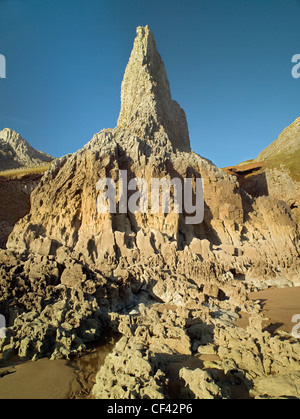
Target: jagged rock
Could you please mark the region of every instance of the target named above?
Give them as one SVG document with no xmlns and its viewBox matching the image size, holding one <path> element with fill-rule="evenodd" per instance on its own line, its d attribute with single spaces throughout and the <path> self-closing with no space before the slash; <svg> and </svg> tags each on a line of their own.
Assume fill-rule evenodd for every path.
<svg viewBox="0 0 300 419">
<path fill-rule="evenodd" d="M 27 141 L 20 136 L 21 135 L 10 129 L 6 128 L 0 132 L 0 171 L 23 167 L 30 167 L 37 166 L 44 162 L 49 162 L 54 159 L 49 155 L 40 151 L 38 151 L 31 147 Z"/>
<path fill-rule="evenodd" d="M 137 36 L 135 40 L 132 52 L 127 66 L 122 84 L 121 99 L 121 108 L 118 123 L 118 127 L 125 127 L 145 139 L 155 137 L 156 133 L 163 139 L 167 135 L 171 141 L 174 148 L 179 150 L 190 151 L 189 134 L 185 114 L 178 104 L 178 103 L 172 100 L 170 90 L 169 83 L 163 62 L 157 50 L 154 37 L 148 26 L 137 28 Z"/>
<path fill-rule="evenodd" d="M 82 266 L 83 265 L 77 264 L 79 263 L 74 263 L 74 264 L 66 268 L 63 272 L 61 276 L 60 280 L 62 284 L 67 286 L 68 287 L 78 287 L 82 286 L 85 281 L 86 281 L 87 277 Z"/>
<path fill-rule="evenodd" d="M 100 131 L 85 147 L 74 154 L 55 160 L 31 196 L 32 203 L 30 214 L 16 225 L 8 240 L 7 248 L 19 252 L 27 251 L 47 255 L 69 255 L 112 276 L 122 257 L 126 267 L 146 258 L 158 259 L 162 255 L 164 262 L 172 269 L 176 269 L 179 260 L 184 275 L 190 276 L 193 269 L 199 269 L 197 261 L 204 261 L 217 276 L 232 271 L 248 280 L 275 276 L 280 282 L 284 276 L 291 282 L 299 273 L 299 230 L 289 207 L 274 198 L 266 197 L 252 198 L 239 188 L 235 179 L 214 166 L 211 162 L 189 151 L 189 141 L 182 111 L 180 118 L 176 112 L 177 107 L 172 100 L 164 66 L 156 49 L 156 45 L 150 28 L 138 28 L 138 33 L 122 84 L 122 105 L 117 127 Z M 144 179 L 148 186 L 148 198 L 151 203 L 151 180 L 156 177 L 170 179 L 203 178 L 205 192 L 204 219 L 201 224 L 186 225 L 186 214 L 168 213 L 136 212 L 101 214 L 97 212 L 98 191 L 96 185 L 99 180 L 108 177 L 117 182 L 121 170 L 126 170 L 129 180 L 135 177 Z M 120 200 L 117 196 L 117 209 Z"/>
<path fill-rule="evenodd" d="M 67 266 L 59 265 L 53 258 L 44 256 L 17 257 L 12 252 L 1 250 L 0 255 L 0 273 L 1 277 L 0 300 L 0 313 L 5 316 L 7 328 L 5 339 L 0 339 L 0 351 L 3 359 L 9 359 L 14 353 L 24 360 L 37 358 L 47 355 L 53 358 L 66 357 L 82 352 L 86 348 L 86 344 L 100 338 L 106 319 L 106 312 L 115 309 L 117 304 L 121 308 L 132 303 L 132 294 L 125 291 L 127 286 L 117 287 L 110 283 L 102 275 L 97 275 L 77 262 Z"/>
<path fill-rule="evenodd" d="M 151 244 L 150 237 L 146 234 L 144 234 L 143 230 L 139 230 L 136 236 L 136 241 L 137 247 L 142 255 L 148 256 L 152 256 L 155 253 L 153 248 Z"/>
<path fill-rule="evenodd" d="M 292 398 L 299 399 L 300 395 L 300 373 L 296 372 L 294 373 L 292 372 L 288 374 L 283 374 L 272 376 L 274 375 L 260 378 L 254 382 L 254 389 L 250 391 L 252 396 L 257 399 L 290 399 Z"/>
<path fill-rule="evenodd" d="M 278 138 L 259 154 L 257 158 L 250 162 L 246 162 L 234 167 L 226 168 L 226 171 L 237 176 L 239 183 L 243 189 L 253 197 L 266 196 L 271 196 L 279 200 L 285 201 L 291 210 L 291 212 L 299 223 L 300 217 L 300 176 L 299 169 L 300 147 L 300 118 L 298 118 L 280 134 Z"/>
<path fill-rule="evenodd" d="M 166 380 L 164 375 L 158 368 L 157 363 L 149 358 L 146 347 L 132 342 L 124 336 L 116 345 L 113 352 L 106 359 L 105 363 L 100 369 L 96 377 L 96 383 L 93 389 L 93 395 L 98 399 L 163 399 L 166 395 Z"/>
<path fill-rule="evenodd" d="M 185 399 L 215 399 L 222 398 L 222 391 L 215 381 L 211 373 L 200 369 L 197 369 L 192 371 L 186 368 L 182 368 L 179 373 L 179 377 L 184 380 L 185 384 L 184 388 L 181 395 Z"/>
<path fill-rule="evenodd" d="M 8 320 L 8 338 L 0 342 L 0 350 L 7 357 L 15 353 L 30 359 L 45 355 L 53 357 L 69 357 L 83 351 L 87 343 L 98 340 L 106 325 L 123 336 L 99 372 L 93 392 L 95 397 L 159 398 L 168 396 L 167 381 L 169 364 L 188 360 L 197 355 L 212 351 L 217 360 L 205 360 L 202 368 L 182 369 L 185 393 L 190 397 L 230 397 L 227 384 L 216 382 L 213 370 L 218 369 L 227 380 L 240 382 L 248 393 L 256 381 L 274 374 L 279 375 L 299 370 L 299 343 L 289 338 L 280 338 L 260 329 L 259 304 L 248 300 L 248 289 L 263 287 L 267 284 L 295 284 L 300 271 L 298 225 L 288 205 L 274 197 L 262 196 L 254 197 L 246 193 L 234 177 L 215 167 L 213 163 L 191 152 L 184 113 L 172 99 L 165 71 L 150 28 L 139 28 L 122 86 L 122 102 L 117 128 L 102 130 L 80 150 L 53 162 L 32 194 L 30 213 L 16 224 L 7 242 L 8 251 L 0 252 L 0 310 Z M 195 225 L 186 223 L 187 208 L 181 213 L 160 208 L 157 213 L 149 211 L 151 182 L 153 178 L 204 180 L 204 221 Z M 148 212 L 117 211 L 124 204 L 117 193 L 116 212 L 100 213 L 96 210 L 100 194 L 97 185 L 100 179 L 109 178 L 116 182 L 119 191 L 120 170 L 127 171 L 128 179 L 142 178 L 148 186 Z M 247 330 L 234 326 L 241 310 L 253 317 Z M 170 196 L 174 201 L 174 187 Z"/>
</svg>

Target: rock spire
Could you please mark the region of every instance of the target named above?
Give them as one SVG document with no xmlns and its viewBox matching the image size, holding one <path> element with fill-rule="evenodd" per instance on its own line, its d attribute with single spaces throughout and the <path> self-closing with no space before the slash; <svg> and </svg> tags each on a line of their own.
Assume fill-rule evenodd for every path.
<svg viewBox="0 0 300 419">
<path fill-rule="evenodd" d="M 143 128 L 143 134 L 146 139 L 152 139 L 158 132 L 166 134 L 171 142 L 174 148 L 183 151 L 190 151 L 190 145 L 188 129 L 185 113 L 180 107 L 178 103 L 171 99 L 170 87 L 165 67 L 160 55 L 157 50 L 155 39 L 149 27 L 137 27 L 137 35 L 125 73 L 121 89 L 121 108 L 118 120 L 118 127 L 129 128 L 139 134 Z"/>
</svg>

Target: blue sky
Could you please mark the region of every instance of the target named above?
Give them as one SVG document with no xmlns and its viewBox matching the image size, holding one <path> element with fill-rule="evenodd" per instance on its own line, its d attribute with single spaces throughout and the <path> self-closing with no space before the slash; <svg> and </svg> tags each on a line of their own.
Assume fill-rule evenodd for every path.
<svg viewBox="0 0 300 419">
<path fill-rule="evenodd" d="M 259 152 L 276 139 L 282 130 L 300 116 L 300 80 L 291 76 L 293 54 L 300 54 L 300 0 L 0 0 L 0 53 L 6 57 L 6 79 L 0 79 L 0 128 L 9 127 L 20 133 L 34 147 L 57 157 L 78 150 L 102 129 L 115 127 L 120 108 L 120 86 L 136 33 L 136 27 L 148 24 L 153 32 L 169 78 L 172 96 L 186 112 L 193 150 L 221 167 L 238 163 L 257 156 Z"/>
</svg>

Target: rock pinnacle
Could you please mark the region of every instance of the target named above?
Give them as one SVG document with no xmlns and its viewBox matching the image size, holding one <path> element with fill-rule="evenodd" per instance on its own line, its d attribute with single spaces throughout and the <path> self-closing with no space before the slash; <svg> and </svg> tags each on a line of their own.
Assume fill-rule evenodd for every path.
<svg viewBox="0 0 300 419">
<path fill-rule="evenodd" d="M 185 113 L 180 107 L 178 103 L 172 100 L 169 83 L 165 67 L 160 55 L 157 50 L 155 39 L 149 27 L 137 27 L 137 35 L 124 76 L 121 89 L 121 108 L 117 126 L 130 128 L 133 131 L 140 133 L 142 128 L 145 139 L 154 138 L 156 133 L 163 132 L 167 135 L 175 150 L 190 151 L 190 145 L 188 129 Z"/>
</svg>

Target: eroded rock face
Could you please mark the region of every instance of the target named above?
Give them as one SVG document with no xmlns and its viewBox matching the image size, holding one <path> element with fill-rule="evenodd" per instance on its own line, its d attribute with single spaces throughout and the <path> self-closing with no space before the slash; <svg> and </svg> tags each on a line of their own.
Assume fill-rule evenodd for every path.
<svg viewBox="0 0 300 419">
<path fill-rule="evenodd" d="M 148 351 L 145 346 L 134 343 L 129 339 L 123 337 L 116 345 L 112 353 L 107 357 L 106 362 L 100 369 L 97 378 L 97 382 L 93 389 L 93 394 L 100 399 L 135 399 L 139 398 L 144 399 L 163 399 L 166 395 L 166 378 L 162 371 L 160 371 L 156 361 L 149 359 Z"/>
<path fill-rule="evenodd" d="M 168 136 L 175 150 L 190 151 L 190 146 L 188 128 L 184 111 L 180 107 L 177 102 L 172 100 L 169 83 L 164 65 L 157 50 L 154 37 L 148 26 L 137 28 L 137 36 L 135 40 L 132 52 L 127 66 L 122 84 L 121 97 L 121 109 L 117 125 L 120 127 L 129 128 L 131 132 L 145 139 L 150 139 L 156 136 Z"/>
<path fill-rule="evenodd" d="M 235 175 L 241 187 L 254 198 L 262 196 L 269 196 L 285 202 L 290 207 L 291 213 L 298 224 L 300 219 L 300 173 L 299 169 L 300 151 L 300 118 L 297 118 L 291 125 L 284 129 L 277 139 L 261 152 L 257 158 L 250 162 L 245 162 L 236 166 L 225 168 L 225 172 Z"/>
<path fill-rule="evenodd" d="M 0 132 L 0 170 L 6 170 L 23 167 L 30 167 L 37 166 L 44 162 L 49 162 L 54 159 L 49 155 L 43 152 L 35 150 L 27 141 L 22 138 L 20 134 L 17 133 L 11 129 L 6 128 Z"/>
<path fill-rule="evenodd" d="M 133 50 L 127 67 L 122 85 L 122 105 L 117 128 L 100 131 L 85 147 L 75 153 L 55 160 L 31 196 L 31 213 L 18 223 L 10 236 L 7 246 L 11 250 L 20 252 L 25 251 L 62 257 L 67 255 L 111 274 L 120 264 L 125 266 L 159 253 L 175 267 L 181 251 L 194 253 L 197 260 L 209 262 L 218 270 L 237 272 L 241 276 L 264 277 L 271 275 L 285 277 L 289 281 L 299 274 L 299 237 L 298 228 L 289 207 L 273 198 L 251 197 L 242 190 L 233 176 L 229 176 L 205 159 L 189 151 L 189 141 L 185 118 L 181 111 L 179 116 L 171 96 L 165 69 L 157 50 L 153 35 L 148 27 L 138 28 Z M 148 212 L 101 214 L 97 212 L 96 202 L 99 195 L 96 186 L 99 179 L 110 178 L 118 184 L 121 169 L 127 172 L 128 182 L 133 178 L 140 178 L 147 182 L 149 205 L 151 201 L 151 179 L 156 178 L 178 179 L 183 182 L 185 178 L 202 178 L 204 183 L 204 220 L 202 224 L 186 225 L 185 206 L 182 214 L 172 212 L 165 214 L 161 208 L 159 213 Z M 117 209 L 119 204 L 117 194 Z"/>
<path fill-rule="evenodd" d="M 231 398 L 227 380 L 240 380 L 248 395 L 256 380 L 271 374 L 287 373 L 299 354 L 299 344 L 293 342 L 293 351 L 281 368 L 276 357 L 280 353 L 281 341 L 254 327 L 247 331 L 233 326 L 241 310 L 255 317 L 259 314 L 259 305 L 248 300 L 248 292 L 269 286 L 294 286 L 299 278 L 299 235 L 298 226 L 288 205 L 274 197 L 252 197 L 240 188 L 235 178 L 189 150 L 189 140 L 184 114 L 172 100 L 165 70 L 150 29 L 139 28 L 122 86 L 122 105 L 117 127 L 101 131 L 79 151 L 54 161 L 31 196 L 31 212 L 15 226 L 7 244 L 8 250 L 1 254 L 3 279 L 1 306 L 9 324 L 7 340 L 1 343 L 3 353 L 16 352 L 21 356 L 32 358 L 46 354 L 53 357 L 74 355 L 85 349 L 85 343 L 99 339 L 105 324 L 123 336 L 99 372 L 94 390 L 94 397 L 111 397 L 147 398 L 168 397 L 169 365 L 180 362 L 182 371 L 178 375 L 178 396 Z M 120 212 L 101 214 L 97 211 L 97 181 L 109 177 L 118 184 L 121 169 L 127 171 L 128 179 L 141 178 L 150 186 L 152 178 L 204 179 L 204 221 L 200 224 L 186 224 L 187 208 L 182 213 Z M 212 365 L 191 373 L 183 362 L 198 354 L 216 355 L 218 359 Z M 218 384 L 215 369 L 219 369 L 227 379 Z"/>
<path fill-rule="evenodd" d="M 108 312 L 121 310 L 133 305 L 133 296 L 129 283 L 115 281 L 72 260 L 57 261 L 53 257 L 36 255 L 22 257 L 9 251 L 0 250 L 0 272 L 1 276 L 0 299 L 0 311 L 6 320 L 6 339 L 0 339 L 0 351 L 2 359 L 8 359 L 16 354 L 21 360 L 36 359 L 45 355 L 54 359 L 63 357 L 67 358 L 82 352 L 90 342 L 99 340 L 102 335 L 104 325 L 106 324 Z"/>
<path fill-rule="evenodd" d="M 0 248 L 6 248 L 6 244 L 8 237 L 12 231 L 14 226 L 18 220 L 28 214 L 30 210 L 30 194 L 38 184 L 42 176 L 41 174 L 30 174 L 28 175 L 18 176 L 11 178 L 0 178 Z"/>
<path fill-rule="evenodd" d="M 264 169 L 260 176 L 248 178 L 245 183 L 245 189 L 255 196 L 261 195 L 264 190 L 264 195 L 268 195 L 284 201 L 290 206 L 293 214 L 299 223 L 300 217 L 300 174 L 299 170 L 300 148 L 300 118 L 297 118 L 291 125 L 284 129 L 277 139 L 261 152 L 255 160 L 256 162 L 263 161 Z"/>
<path fill-rule="evenodd" d="M 299 397 L 299 374 L 300 346 L 298 341 L 285 333 L 274 335 L 262 329 L 262 318 L 258 302 L 250 301 L 238 290 L 224 299 L 225 294 L 221 293 L 216 281 L 201 292 L 199 288 L 195 294 L 185 292 L 185 301 L 180 304 L 154 304 L 150 307 L 140 303 L 136 309 L 127 314 L 118 315 L 112 312 L 110 322 L 123 336 L 113 352 L 106 360 L 104 365 L 100 368 L 93 391 L 94 398 L 161 398 L 176 397 L 188 399 L 215 399 L 248 398 L 279 398 Z M 238 317 L 239 306 L 250 315 L 249 326 L 245 329 L 234 325 L 234 318 Z M 292 377 L 296 380 L 292 386 Z"/>
</svg>

